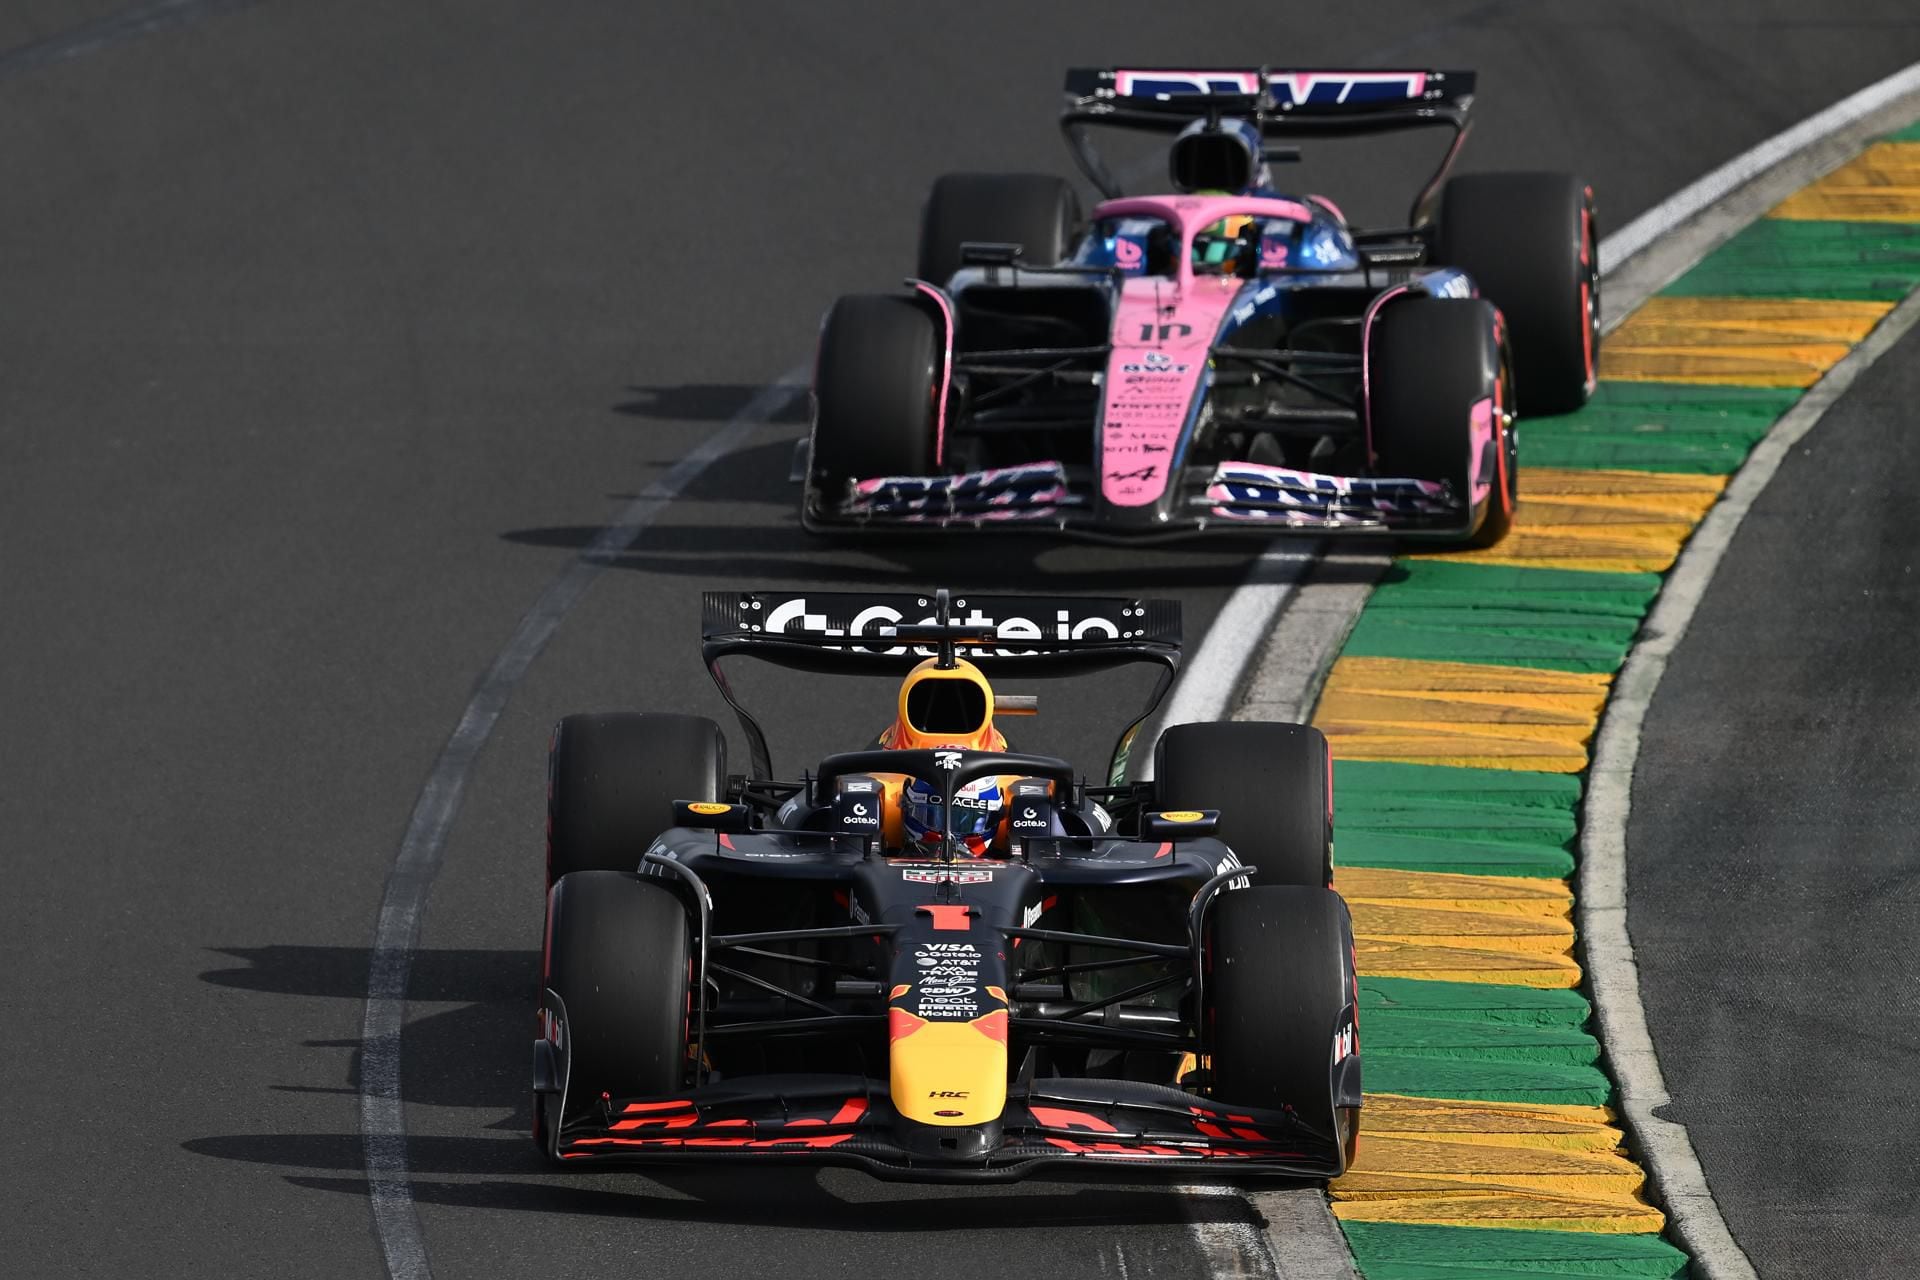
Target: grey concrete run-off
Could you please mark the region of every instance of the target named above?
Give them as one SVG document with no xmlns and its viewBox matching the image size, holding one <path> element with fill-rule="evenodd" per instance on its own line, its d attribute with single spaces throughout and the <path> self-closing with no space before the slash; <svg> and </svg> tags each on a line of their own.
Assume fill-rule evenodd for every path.
<svg viewBox="0 0 1920 1280">
<path fill-rule="evenodd" d="M 1920 784 L 1920 538 L 1908 514 L 1920 477 L 1914 406 L 1920 399 L 1920 331 L 1912 331 L 1873 367 L 1794 450 L 1748 516 L 1669 665 L 1644 726 L 1628 833 L 1628 919 L 1650 1031 L 1673 1102 L 1659 1113 L 1686 1126 L 1726 1222 L 1764 1280 L 1920 1274 L 1911 1226 L 1920 1212 L 1920 1140 L 1908 1094 L 1920 1067 Z"/>
</svg>

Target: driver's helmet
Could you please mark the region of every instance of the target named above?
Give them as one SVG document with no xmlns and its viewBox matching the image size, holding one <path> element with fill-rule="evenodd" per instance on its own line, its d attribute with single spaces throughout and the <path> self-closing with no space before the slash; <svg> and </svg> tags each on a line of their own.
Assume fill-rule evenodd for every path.
<svg viewBox="0 0 1920 1280">
<path fill-rule="evenodd" d="M 1233 275 L 1237 268 L 1237 256 L 1244 244 L 1246 235 L 1255 228 L 1256 218 L 1251 215 L 1229 215 L 1194 234 L 1191 251 L 1192 265 L 1195 275 Z"/>
<path fill-rule="evenodd" d="M 978 858 L 989 854 L 997 838 L 1005 803 L 1005 790 L 999 777 L 979 778 L 962 786 L 953 799 L 950 832 L 955 850 Z M 939 780 L 914 778 L 907 781 L 900 800 L 905 834 L 912 846 L 929 856 L 942 853 L 943 790 Z"/>
</svg>

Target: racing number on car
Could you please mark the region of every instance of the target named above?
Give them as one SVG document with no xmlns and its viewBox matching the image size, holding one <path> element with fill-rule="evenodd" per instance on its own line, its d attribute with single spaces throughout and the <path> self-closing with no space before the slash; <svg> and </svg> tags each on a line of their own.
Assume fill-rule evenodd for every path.
<svg viewBox="0 0 1920 1280">
<path fill-rule="evenodd" d="M 1193 331 L 1191 325 L 1183 322 L 1157 324 L 1145 323 L 1140 324 L 1139 338 L 1140 342 L 1165 341 L 1177 337 L 1190 337 Z"/>
</svg>

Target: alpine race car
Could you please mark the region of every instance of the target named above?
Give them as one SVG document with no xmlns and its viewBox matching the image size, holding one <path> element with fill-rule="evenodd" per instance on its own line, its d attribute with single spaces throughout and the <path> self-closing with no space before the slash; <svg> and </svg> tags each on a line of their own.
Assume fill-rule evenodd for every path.
<svg viewBox="0 0 1920 1280">
<path fill-rule="evenodd" d="M 720 727 L 699 716 L 627 713 L 567 716 L 551 740 L 545 946 L 533 1075 L 536 1143 L 559 1164 L 812 1161 L 857 1166 L 884 1177 L 933 1181 L 1012 1180 L 1046 1165 L 1332 1177 L 1346 1169 L 1357 1143 L 1361 1080 L 1352 925 L 1331 881 L 1331 772 L 1325 737 L 1308 726 L 1271 723 L 1187 724 L 1160 737 L 1154 782 L 1124 782 L 1128 746 L 1179 667 L 1179 605 L 1159 600 L 724 591 L 703 597 L 704 659 L 744 730 L 750 772 L 730 775 Z M 866 748 L 828 756 L 793 780 L 774 781 L 765 735 L 720 674 L 727 657 L 755 658 L 800 671 L 902 674 L 896 717 Z M 1161 671 L 1150 704 L 1120 732 L 1105 785 L 1090 785 L 1066 760 L 1014 752 L 995 719 L 1038 711 L 1035 698 L 995 693 L 988 675 L 1095 672 L 1137 662 Z"/>
<path fill-rule="evenodd" d="M 812 391 L 812 430 L 796 456 L 803 524 L 814 531 L 1042 527 L 1084 537 L 1126 541 L 1230 528 L 1388 534 L 1474 546 L 1495 543 L 1511 524 L 1518 483 L 1516 416 L 1576 409 L 1593 390 L 1600 337 L 1593 190 L 1572 174 L 1512 173 L 1446 177 L 1466 135 L 1475 77 L 1468 71 L 1075 70 L 1068 72 L 1062 126 L 1080 169 L 1109 198 L 1083 220 L 1073 186 L 1056 176 L 951 174 L 937 181 L 923 211 L 918 274 L 901 293 L 841 297 L 823 320 Z M 1315 138 L 1429 127 L 1452 128 L 1453 141 L 1401 227 L 1357 229 L 1327 197 L 1277 192 L 1271 168 L 1301 154 L 1275 138 Z M 1171 194 L 1127 198 L 1089 139 L 1097 125 L 1170 133 Z"/>
</svg>

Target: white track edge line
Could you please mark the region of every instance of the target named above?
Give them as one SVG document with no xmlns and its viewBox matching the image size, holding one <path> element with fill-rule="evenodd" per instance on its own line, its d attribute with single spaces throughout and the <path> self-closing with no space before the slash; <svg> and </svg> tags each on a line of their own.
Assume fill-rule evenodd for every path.
<svg viewBox="0 0 1920 1280">
<path fill-rule="evenodd" d="M 433 765 L 419 794 L 384 891 L 372 945 L 362 1036 L 359 1094 L 363 1150 L 374 1230 L 389 1276 L 396 1280 L 430 1280 L 432 1272 L 411 1187 L 401 1080 L 401 1047 L 411 966 L 426 902 L 473 763 L 488 740 L 513 691 L 599 573 L 635 544 L 643 530 L 709 466 L 744 443 L 802 391 L 807 368 L 801 365 L 760 391 L 727 422 L 644 488 L 550 584 L 519 621 L 511 637 L 473 691 L 454 730 Z"/>
<path fill-rule="evenodd" d="M 1920 291 L 1916 291 L 1885 317 L 1871 334 L 1797 401 L 1758 444 L 1685 547 L 1613 688 L 1597 738 L 1581 823 L 1578 893 L 1580 930 L 1601 1033 L 1628 1123 L 1670 1216 L 1671 1230 L 1692 1257 L 1696 1273 L 1710 1280 L 1753 1280 L 1757 1273 L 1723 1219 L 1685 1126 L 1654 1114 L 1670 1100 L 1640 997 L 1639 975 L 1627 927 L 1627 836 L 1632 784 L 1645 719 L 1672 654 L 1681 643 L 1740 524 L 1791 451 L 1871 365 L 1920 322 Z"/>
<path fill-rule="evenodd" d="M 1236 1187 L 1223 1183 L 1176 1185 L 1170 1188 L 1181 1200 L 1190 1239 L 1198 1251 L 1206 1274 L 1213 1280 L 1287 1280 L 1283 1273 L 1277 1273 L 1275 1261 L 1265 1241 L 1266 1230 L 1259 1222 L 1205 1220 L 1195 1214 L 1201 1202 L 1208 1199 L 1231 1200 L 1239 1210 L 1248 1209 L 1249 1202 Z"/>
</svg>

